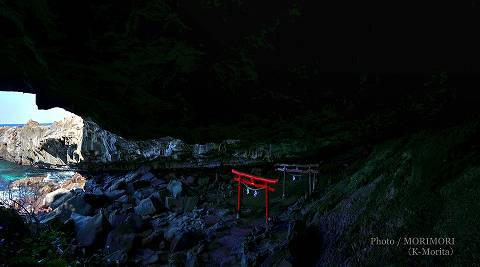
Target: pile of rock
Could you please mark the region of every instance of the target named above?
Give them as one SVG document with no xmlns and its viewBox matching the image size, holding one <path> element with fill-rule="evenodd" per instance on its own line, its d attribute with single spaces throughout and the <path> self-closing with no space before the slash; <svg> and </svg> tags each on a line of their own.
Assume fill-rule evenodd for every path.
<svg viewBox="0 0 480 267">
<path fill-rule="evenodd" d="M 57 191 L 45 198 L 44 204 L 51 208 L 50 212 L 41 215 L 41 223 L 52 224 L 72 233 L 73 239 L 71 253 L 90 260 L 84 264 L 105 264 L 109 265 L 138 264 L 142 265 L 159 264 L 175 264 L 191 266 L 211 261 L 220 255 L 224 255 L 223 264 L 238 263 L 247 252 L 249 263 L 256 257 L 241 246 L 250 233 L 250 226 L 238 227 L 233 210 L 223 209 L 217 204 L 212 204 L 203 197 L 208 187 L 229 188 L 211 184 L 191 176 L 178 178 L 173 175 L 160 177 L 147 167 L 143 167 L 135 171 L 120 175 L 100 175 L 88 180 L 83 190 Z M 227 245 L 222 245 L 225 239 L 229 240 Z M 219 195 L 229 196 L 225 192 Z"/>
<path fill-rule="evenodd" d="M 139 170 L 118 176 L 103 176 L 88 181 L 83 189 L 74 189 L 60 188 L 45 195 L 43 202 L 44 207 L 48 207 L 50 211 L 39 214 L 42 223 L 65 229 L 70 229 L 75 237 L 74 250 L 100 255 L 102 263 L 119 264 L 128 262 L 146 265 L 162 261 L 168 261 L 169 252 L 192 248 L 202 237 L 202 222 L 200 213 L 195 208 L 199 198 L 192 196 L 186 196 L 182 191 L 183 183 L 177 180 L 166 181 L 158 178 L 147 168 L 140 168 Z M 102 253 L 97 253 L 100 248 Z"/>
</svg>

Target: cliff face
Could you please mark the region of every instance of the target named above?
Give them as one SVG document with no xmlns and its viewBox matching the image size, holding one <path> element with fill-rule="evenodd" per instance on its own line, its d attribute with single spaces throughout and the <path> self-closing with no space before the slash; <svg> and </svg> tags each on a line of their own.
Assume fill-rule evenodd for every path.
<svg viewBox="0 0 480 267">
<path fill-rule="evenodd" d="M 212 167 L 224 164 L 242 164 L 261 161 L 267 161 L 279 156 L 285 156 L 289 149 L 285 149 L 280 146 L 274 146 L 278 151 L 273 154 L 271 145 L 257 145 L 253 147 L 245 147 L 237 140 L 229 140 L 218 143 L 196 144 L 187 144 L 181 140 L 168 137 L 143 141 L 138 141 L 126 139 L 103 129 L 93 121 L 76 116 L 72 116 L 49 126 L 44 126 L 32 121 L 22 127 L 0 127 L 0 158 L 23 165 L 32 165 L 48 167 L 70 167 L 81 168 L 91 166 L 102 166 L 101 164 L 131 163 L 154 160 L 167 167 Z"/>
<path fill-rule="evenodd" d="M 44 163 L 54 165 L 64 165 L 77 163 L 83 160 L 81 149 L 83 137 L 83 120 L 79 117 L 74 116 L 53 124 L 50 126 L 43 126 L 30 120 L 24 127 L 0 127 L 0 155 L 3 159 L 25 165 L 32 165 L 36 163 Z"/>
<path fill-rule="evenodd" d="M 25 165 L 35 165 L 72 166 L 84 163 L 109 163 L 121 161 L 147 160 L 161 156 L 171 156 L 176 146 L 182 142 L 168 138 L 146 141 L 130 141 L 102 129 L 95 123 L 77 116 L 73 116 L 48 126 L 44 126 L 32 121 L 21 127 L 0 127 L 0 155 L 3 159 Z"/>
</svg>

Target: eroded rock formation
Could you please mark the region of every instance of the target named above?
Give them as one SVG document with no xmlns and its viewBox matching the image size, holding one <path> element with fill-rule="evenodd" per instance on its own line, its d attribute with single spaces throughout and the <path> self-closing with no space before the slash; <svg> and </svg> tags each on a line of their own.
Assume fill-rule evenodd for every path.
<svg viewBox="0 0 480 267">
<path fill-rule="evenodd" d="M 243 147 L 239 141 L 229 140 L 219 143 L 195 144 L 187 144 L 181 140 L 168 137 L 144 141 L 128 140 L 103 129 L 93 121 L 76 116 L 72 116 L 48 126 L 41 125 L 33 121 L 28 122 L 24 127 L 0 127 L 0 158 L 24 165 L 29 165 L 49 167 L 65 167 L 82 168 L 120 163 L 133 164 L 137 162 L 156 160 L 164 166 L 189 167 L 211 167 L 226 164 L 241 164 L 258 161 L 270 160 L 273 156 L 271 146 Z"/>
</svg>

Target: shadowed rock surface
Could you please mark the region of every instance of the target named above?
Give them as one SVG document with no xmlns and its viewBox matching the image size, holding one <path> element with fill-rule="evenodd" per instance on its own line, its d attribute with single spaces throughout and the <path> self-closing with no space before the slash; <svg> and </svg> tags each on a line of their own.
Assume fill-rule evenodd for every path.
<svg viewBox="0 0 480 267">
<path fill-rule="evenodd" d="M 480 61 L 474 33 L 479 19 L 475 2 L 409 4 L 378 12 L 384 5 L 361 3 L 351 10 L 342 2 L 324 1 L 268 3 L 264 1 L 113 1 L 0 1 L 0 86 L 5 90 L 36 93 L 39 108 L 61 107 L 82 116 L 46 127 L 33 122 L 22 128 L 0 128 L 0 156 L 18 163 L 52 167 L 85 168 L 86 185 L 82 188 L 61 190 L 48 196 L 46 209 L 39 212 L 43 235 L 14 246 L 0 246 L 0 261 L 23 266 L 43 264 L 64 266 L 75 261 L 80 265 L 263 266 L 476 266 L 480 261 L 480 159 L 479 94 L 474 92 L 480 85 L 479 74 L 444 71 L 455 64 L 455 70 L 472 70 Z M 282 199 L 278 190 L 270 195 L 271 219 L 267 228 L 264 219 L 264 202 L 245 192 L 240 218 L 235 215 L 236 197 L 229 165 L 262 176 L 279 178 L 272 165 L 279 162 L 320 163 L 316 191 L 307 195 L 307 177 L 287 178 L 287 197 Z M 456 238 L 452 256 L 410 257 L 407 246 L 378 246 L 371 243 L 372 237 L 400 240 L 405 237 Z M 410 73 L 384 73 L 405 63 Z M 458 9 L 466 12 L 457 21 L 450 15 Z M 424 14 L 433 14 L 433 19 L 425 19 Z M 453 39 L 454 47 L 444 41 Z M 378 72 L 369 72 L 372 64 Z M 50 186 L 45 193 L 58 189 Z"/>
</svg>

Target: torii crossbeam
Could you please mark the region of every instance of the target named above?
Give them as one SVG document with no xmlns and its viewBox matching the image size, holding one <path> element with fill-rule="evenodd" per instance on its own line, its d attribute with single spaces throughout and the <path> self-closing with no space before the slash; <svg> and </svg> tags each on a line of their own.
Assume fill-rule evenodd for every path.
<svg viewBox="0 0 480 267">
<path fill-rule="evenodd" d="M 237 215 L 239 215 L 241 206 L 241 194 L 242 190 L 241 185 L 242 183 L 246 185 L 252 186 L 266 190 L 265 191 L 266 214 L 265 215 L 266 221 L 268 224 L 269 214 L 269 204 L 268 191 L 275 192 L 275 189 L 269 185 L 278 184 L 278 179 L 264 178 L 245 173 L 232 169 L 232 173 L 235 174 L 233 181 L 238 183 L 237 188 L 238 192 L 237 197 Z"/>
</svg>

